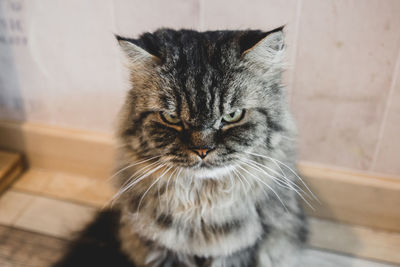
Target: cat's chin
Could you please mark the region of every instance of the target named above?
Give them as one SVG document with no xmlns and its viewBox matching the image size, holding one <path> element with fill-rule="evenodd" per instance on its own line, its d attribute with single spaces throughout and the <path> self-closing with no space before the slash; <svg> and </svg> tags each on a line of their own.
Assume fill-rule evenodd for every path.
<svg viewBox="0 0 400 267">
<path fill-rule="evenodd" d="M 192 176 L 193 178 L 202 179 L 221 179 L 227 176 L 232 174 L 233 166 L 230 165 L 222 167 L 213 167 L 209 166 L 207 167 L 203 167 L 200 165 L 199 167 L 191 168 L 186 168 L 184 173 L 188 176 Z"/>
</svg>

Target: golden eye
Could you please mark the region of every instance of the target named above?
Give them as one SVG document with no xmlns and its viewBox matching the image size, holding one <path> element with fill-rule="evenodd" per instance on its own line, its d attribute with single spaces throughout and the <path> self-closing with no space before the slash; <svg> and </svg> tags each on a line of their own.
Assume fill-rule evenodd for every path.
<svg viewBox="0 0 400 267">
<path fill-rule="evenodd" d="M 168 112 L 160 112 L 160 116 L 163 121 L 169 124 L 177 125 L 180 124 L 181 121 L 180 118 L 175 115 L 167 113 Z"/>
<path fill-rule="evenodd" d="M 223 121 L 227 122 L 228 123 L 232 123 L 240 121 L 244 116 L 244 110 L 242 109 L 238 109 L 235 111 L 225 115 L 222 117 Z"/>
</svg>

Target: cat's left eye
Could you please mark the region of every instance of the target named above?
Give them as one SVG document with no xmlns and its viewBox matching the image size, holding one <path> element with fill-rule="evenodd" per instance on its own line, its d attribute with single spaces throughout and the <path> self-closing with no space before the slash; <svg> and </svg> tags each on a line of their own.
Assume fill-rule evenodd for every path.
<svg viewBox="0 0 400 267">
<path fill-rule="evenodd" d="M 180 124 L 181 121 L 179 117 L 173 114 L 170 114 L 166 112 L 160 112 L 160 116 L 163 121 L 169 124 L 177 125 Z"/>
<path fill-rule="evenodd" d="M 227 122 L 228 123 L 232 123 L 240 121 L 244 116 L 244 110 L 242 109 L 237 109 L 237 110 L 228 114 L 226 114 L 222 117 L 223 121 Z"/>
</svg>

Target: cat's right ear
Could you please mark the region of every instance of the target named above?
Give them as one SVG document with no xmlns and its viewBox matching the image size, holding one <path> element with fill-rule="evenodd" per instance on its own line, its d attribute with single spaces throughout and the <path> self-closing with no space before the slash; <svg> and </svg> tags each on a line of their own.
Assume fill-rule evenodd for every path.
<svg viewBox="0 0 400 267">
<path fill-rule="evenodd" d="M 271 65 L 278 65 L 283 63 L 284 57 L 284 50 L 285 50 L 283 26 L 268 32 L 251 31 L 246 35 L 244 35 L 241 41 L 242 45 L 241 49 L 244 50 L 240 56 L 252 62 L 256 62 L 270 66 Z"/>
<path fill-rule="evenodd" d="M 161 60 L 158 57 L 151 54 L 144 49 L 140 47 L 135 39 L 131 39 L 115 35 L 120 47 L 124 53 L 128 58 L 130 62 L 135 64 L 140 63 L 157 63 Z"/>
</svg>

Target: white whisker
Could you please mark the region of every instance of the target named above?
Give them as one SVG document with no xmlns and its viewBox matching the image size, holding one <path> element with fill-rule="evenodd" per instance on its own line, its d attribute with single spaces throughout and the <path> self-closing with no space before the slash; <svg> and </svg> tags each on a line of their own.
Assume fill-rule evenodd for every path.
<svg viewBox="0 0 400 267">
<path fill-rule="evenodd" d="M 175 181 L 177 179 L 182 171 L 182 169 L 183 168 L 179 167 L 177 169 L 179 168 L 178 172 L 177 172 L 174 177 Z M 169 202 L 169 194 L 167 194 L 167 206 Z M 170 178 L 169 177 L 167 184 L 167 189 L 165 190 L 168 190 L 168 186 Z M 176 189 L 176 181 L 174 182 L 174 186 Z M 168 208 L 167 209 L 168 211 Z"/>
<path fill-rule="evenodd" d="M 155 184 L 159 181 L 160 181 L 160 180 L 170 168 L 171 168 L 173 167 L 169 167 L 169 169 L 168 169 L 162 173 L 163 174 L 159 176 L 148 188 L 144 193 L 141 198 L 139 202 L 137 210 L 137 214 L 139 214 L 140 207 L 143 200 L 146 195 Z M 163 167 L 168 166 L 165 164 L 163 164 Z"/>
<path fill-rule="evenodd" d="M 312 197 L 300 187 L 295 183 L 288 178 L 287 177 L 282 169 L 279 165 L 277 165 L 280 170 L 281 170 L 281 174 L 280 174 L 271 168 L 268 167 L 260 163 L 250 159 L 246 158 L 242 158 L 242 160 L 251 161 L 246 163 L 254 165 L 257 165 L 253 167 L 255 167 L 260 166 L 258 167 L 264 168 L 279 176 L 280 177 L 275 177 L 266 172 L 266 171 L 262 169 L 259 171 L 261 171 L 273 179 L 277 179 L 280 183 L 284 183 L 286 185 L 284 186 L 289 186 L 290 190 L 293 186 L 294 187 L 301 192 L 311 199 Z M 276 162 L 273 163 L 276 164 Z M 261 168 L 256 168 L 259 169 Z"/>
<path fill-rule="evenodd" d="M 166 165 L 164 164 L 158 163 L 160 164 L 156 167 L 148 171 L 147 172 L 136 179 L 135 179 L 127 185 L 119 190 L 115 195 L 113 198 L 114 200 L 119 198 L 122 194 L 131 189 L 138 183 L 140 182 L 162 167 Z"/>
<path fill-rule="evenodd" d="M 249 185 L 251 184 L 247 181 L 246 177 L 237 170 L 236 169 L 237 175 L 240 175 L 238 176 L 243 178 L 241 179 L 244 179 Z M 266 191 L 262 185 L 261 189 L 262 189 L 264 194 L 267 198 L 268 199 L 270 198 L 268 193 Z M 257 180 L 254 181 L 259 185 L 260 185 L 260 182 Z M 253 192 L 254 192 L 254 189 L 251 187 L 250 187 Z"/>
<path fill-rule="evenodd" d="M 307 201 L 299 191 L 290 184 L 287 182 L 292 182 L 287 178 L 285 177 L 284 176 L 285 180 L 272 176 L 262 169 L 254 165 L 249 165 L 252 163 L 248 163 L 241 161 L 244 163 L 248 166 L 252 168 L 260 171 L 265 174 L 270 178 L 278 185 L 284 188 L 285 188 L 289 189 L 293 191 L 298 195 L 299 195 L 302 200 L 313 210 L 315 210 L 313 206 Z M 305 191 L 300 188 L 299 189 L 303 192 Z"/>
<path fill-rule="evenodd" d="M 257 170 L 273 180 L 276 184 L 285 188 L 290 188 L 285 181 L 278 177 L 276 177 L 268 173 L 267 172 L 256 165 L 255 164 L 248 161 L 246 160 L 248 159 L 239 159 L 239 161 L 256 170 Z"/>
<path fill-rule="evenodd" d="M 157 187 L 158 197 L 159 203 L 159 207 L 161 207 L 160 191 L 160 183 L 158 183 L 158 189 Z M 172 167 L 173 169 L 173 166 L 171 166 L 163 173 L 162 173 L 161 177 L 165 175 L 164 174 L 168 172 Z"/>
<path fill-rule="evenodd" d="M 234 183 L 232 178 L 230 174 L 230 171 L 228 167 L 226 167 L 224 168 L 228 170 L 227 173 L 229 177 L 230 181 L 230 186 L 229 190 L 227 189 L 222 191 L 226 192 L 230 192 L 234 186 Z"/>
<path fill-rule="evenodd" d="M 167 200 L 166 198 L 167 212 L 169 209 L 169 196 L 168 191 L 169 183 L 171 179 L 171 178 L 178 169 L 178 167 L 176 167 L 173 172 L 172 171 L 167 181 L 166 188 L 166 196 Z"/>
<path fill-rule="evenodd" d="M 163 155 L 158 155 L 160 156 L 156 156 L 137 162 L 136 162 L 127 166 L 126 166 L 119 170 L 107 179 L 108 180 L 110 180 L 116 176 L 123 171 L 127 169 L 137 165 L 151 160 L 157 158 L 161 157 Z"/>
<path fill-rule="evenodd" d="M 232 169 L 234 175 L 237 177 L 242 186 L 244 192 L 247 192 L 247 190 L 245 186 L 241 177 L 236 173 L 237 171 L 235 167 Z"/>
<path fill-rule="evenodd" d="M 239 165 L 237 166 L 244 171 L 249 174 L 257 180 L 269 188 L 275 195 L 281 203 L 287 212 L 287 208 L 286 206 L 283 202 L 282 200 L 273 188 L 263 181 L 258 177 L 253 174 L 245 169 Z"/>
<path fill-rule="evenodd" d="M 151 169 L 153 165 L 160 165 L 162 161 L 158 160 L 154 162 L 141 168 L 133 173 L 124 183 L 121 187 L 122 188 L 123 188 L 133 180 L 135 180 L 135 177 L 139 174 L 141 175 L 145 173 Z"/>
<path fill-rule="evenodd" d="M 278 160 L 271 157 L 266 156 L 251 152 L 245 152 L 247 153 L 256 156 L 262 157 L 270 160 L 274 162 L 274 161 L 279 163 L 281 164 L 290 170 L 302 183 L 310 193 L 315 199 L 316 200 L 320 203 L 319 199 L 315 196 L 315 195 L 309 188 L 303 180 L 294 170 L 284 163 Z"/>
</svg>

